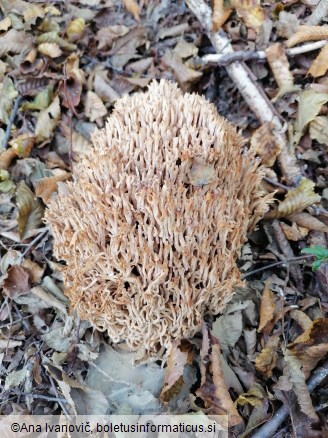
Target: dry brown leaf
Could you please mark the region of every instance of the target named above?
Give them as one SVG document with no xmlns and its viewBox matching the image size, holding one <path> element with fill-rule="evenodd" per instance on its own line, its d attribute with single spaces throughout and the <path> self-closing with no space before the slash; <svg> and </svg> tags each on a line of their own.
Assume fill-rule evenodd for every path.
<svg viewBox="0 0 328 438">
<path fill-rule="evenodd" d="M 294 222 L 292 226 L 290 226 L 282 222 L 280 222 L 280 225 L 287 239 L 293 241 L 298 241 L 304 238 L 302 234 L 299 230 L 295 222 Z"/>
<path fill-rule="evenodd" d="M 43 141 L 49 139 L 52 135 L 53 132 L 57 125 L 61 113 L 60 106 L 59 98 L 60 97 L 56 96 L 52 103 L 44 110 L 40 112 L 37 120 L 35 130 L 35 134 L 37 137 L 38 141 Z"/>
<path fill-rule="evenodd" d="M 35 135 L 30 132 L 25 132 L 12 139 L 9 143 L 12 147 L 18 157 L 24 158 L 28 157 L 35 143 Z"/>
<path fill-rule="evenodd" d="M 268 47 L 266 50 L 265 50 L 269 64 L 279 88 L 277 94 L 273 100 L 272 98 L 272 102 L 279 100 L 284 94 L 292 92 L 300 90 L 300 86 L 294 84 L 294 79 L 292 74 L 290 70 L 289 62 L 282 44 L 280 43 L 276 43 Z"/>
<path fill-rule="evenodd" d="M 39 44 L 38 49 L 39 52 L 51 58 L 55 58 L 59 57 L 62 53 L 62 51 L 58 45 L 57 43 L 41 43 L 43 44 Z"/>
<path fill-rule="evenodd" d="M 29 236 L 29 232 L 32 232 L 36 229 L 41 225 L 44 210 L 39 200 L 36 199 L 34 194 L 25 183 L 26 182 L 22 182 L 17 186 L 16 195 L 16 202 L 18 209 L 18 229 L 21 239 L 23 240 Z"/>
<path fill-rule="evenodd" d="M 177 44 L 173 50 L 173 53 L 182 59 L 189 58 L 198 54 L 198 47 L 194 44 L 193 43 L 189 43 L 183 39 L 179 39 L 178 43 Z M 154 58 L 145 58 L 149 60 L 150 60 L 150 64 L 148 66 L 152 63 L 153 59 Z"/>
<path fill-rule="evenodd" d="M 277 157 L 281 151 L 281 143 L 277 141 L 277 137 L 274 133 L 274 127 L 273 123 L 268 122 L 256 129 L 252 136 L 251 141 L 251 146 L 256 152 L 256 154 L 260 156 L 262 164 L 267 167 L 272 167 L 275 162 Z"/>
<path fill-rule="evenodd" d="M 33 40 L 30 35 L 22 31 L 18 31 L 14 29 L 10 29 L 5 35 L 0 36 L 0 57 L 2 57 L 10 52 L 15 54 L 20 53 L 25 49 L 31 45 Z"/>
<path fill-rule="evenodd" d="M 45 10 L 41 5 L 35 4 L 29 2 L 28 6 L 24 9 L 23 17 L 25 22 L 28 26 L 30 29 L 30 26 L 35 24 L 38 17 L 39 18 L 44 18 L 45 14 Z"/>
<path fill-rule="evenodd" d="M 278 208 L 278 217 L 286 217 L 294 213 L 297 213 L 302 211 L 306 208 L 314 203 L 320 202 L 321 198 L 320 196 L 314 192 L 315 183 L 311 180 L 306 178 L 302 178 L 299 186 L 289 191 L 286 195 L 284 200 L 279 203 Z"/>
<path fill-rule="evenodd" d="M 107 114 L 107 110 L 103 103 L 97 94 L 89 90 L 86 95 L 85 102 L 85 113 L 86 117 L 90 119 L 93 122 L 97 119 Z"/>
<path fill-rule="evenodd" d="M 60 181 L 65 181 L 70 178 L 71 174 L 67 172 L 63 171 L 62 172 L 62 173 L 56 176 L 55 176 L 44 178 L 40 180 L 35 183 L 35 190 L 36 196 L 42 198 L 42 200 L 46 203 L 48 202 L 53 192 L 57 190 L 57 183 Z"/>
<path fill-rule="evenodd" d="M 33 261 L 29 259 L 25 259 L 22 264 L 21 266 L 24 268 L 28 269 L 32 283 L 40 283 L 44 273 L 45 269 L 46 268 Z"/>
<path fill-rule="evenodd" d="M 31 293 L 32 293 L 49 305 L 49 307 L 54 307 L 60 310 L 63 314 L 67 314 L 67 312 L 65 304 L 51 293 L 45 290 L 42 286 L 36 286 L 31 289 Z"/>
<path fill-rule="evenodd" d="M 320 26 L 316 26 L 300 25 L 297 29 L 296 33 L 291 36 L 285 43 L 288 47 L 292 47 L 300 43 L 307 41 L 316 41 L 326 39 L 328 38 L 328 26 L 326 25 Z"/>
<path fill-rule="evenodd" d="M 129 32 L 129 28 L 123 25 L 113 25 L 115 26 L 110 26 L 105 28 L 101 28 L 97 33 L 96 35 L 96 39 L 98 42 L 97 50 L 107 50 L 111 48 L 113 44 L 114 41 L 120 37 L 125 35 Z"/>
<path fill-rule="evenodd" d="M 166 51 L 162 59 L 163 63 L 168 67 L 172 69 L 173 73 L 181 88 L 186 91 L 192 82 L 194 82 L 199 79 L 202 75 L 202 73 L 194 70 L 188 67 L 183 63 L 182 59 L 170 52 Z"/>
<path fill-rule="evenodd" d="M 31 284 L 31 277 L 30 273 L 28 269 L 18 265 L 14 265 L 7 270 L 7 275 L 2 284 L 4 292 L 12 299 L 14 299 L 21 295 L 26 294 L 30 292 Z"/>
<path fill-rule="evenodd" d="M 232 427 L 242 422 L 242 420 L 232 400 L 229 392 L 224 380 L 221 364 L 221 355 L 219 343 L 216 338 L 212 336 L 204 321 L 202 327 L 203 339 L 201 353 L 201 385 L 196 394 L 203 399 L 207 410 L 207 414 L 220 415 L 229 415 L 229 422 Z"/>
<path fill-rule="evenodd" d="M 136 0 L 123 0 L 123 3 L 128 12 L 130 12 L 134 17 L 137 21 L 140 21 L 140 15 L 141 9 Z"/>
<path fill-rule="evenodd" d="M 293 388 L 295 393 L 302 412 L 309 416 L 313 421 L 317 421 L 318 419 L 317 415 L 314 409 L 308 388 L 305 381 L 305 375 L 301 369 L 302 365 L 300 361 L 286 348 L 284 352 L 284 356 L 286 363 L 286 367 L 283 374 L 288 375 L 289 379 L 293 385 Z"/>
<path fill-rule="evenodd" d="M 328 318 L 316 319 L 308 329 L 297 338 L 293 343 L 289 345 L 290 350 L 301 362 L 303 366 L 303 371 L 306 377 L 308 377 L 317 364 L 328 352 Z"/>
<path fill-rule="evenodd" d="M 15 157 L 17 157 L 15 150 L 13 148 L 9 148 L 5 150 L 4 149 L 1 153 L 0 151 L 0 170 L 6 170 L 9 168 L 12 161 Z"/>
<path fill-rule="evenodd" d="M 295 13 L 287 12 L 282 10 L 279 14 L 279 19 L 277 23 L 276 22 L 276 27 L 278 35 L 284 38 L 288 38 L 293 36 L 296 32 L 299 26 L 300 22 Z"/>
<path fill-rule="evenodd" d="M 236 10 L 237 13 L 242 19 L 245 23 L 247 27 L 251 27 L 253 29 L 258 33 L 261 28 L 265 19 L 265 14 L 264 10 L 261 6 L 260 0 L 231 0 L 230 2 L 232 7 Z"/>
<path fill-rule="evenodd" d="M 94 89 L 97 95 L 105 102 L 113 103 L 118 99 L 121 97 L 106 81 L 100 74 L 96 74 L 94 80 Z"/>
<path fill-rule="evenodd" d="M 303 311 L 296 309 L 289 312 L 290 317 L 293 318 L 304 331 L 311 329 L 313 325 L 313 322 Z"/>
<path fill-rule="evenodd" d="M 272 371 L 276 366 L 278 358 L 278 350 L 280 335 L 276 334 L 272 336 L 270 336 L 260 354 L 256 357 L 255 362 L 255 366 L 257 370 L 263 374 L 268 377 L 272 377 Z"/>
<path fill-rule="evenodd" d="M 243 406 L 247 404 L 249 404 L 252 406 L 257 406 L 262 405 L 263 400 L 268 398 L 268 396 L 266 392 L 263 387 L 259 384 L 258 383 L 254 383 L 251 387 L 247 392 L 247 393 L 240 394 L 237 400 L 236 399 L 236 404 L 239 405 Z"/>
<path fill-rule="evenodd" d="M 313 230 L 325 232 L 328 232 L 328 226 L 324 223 L 317 219 L 317 218 L 306 212 L 299 212 L 301 213 L 296 213 L 289 216 L 286 218 L 292 221 L 295 221 L 299 226 Z"/>
<path fill-rule="evenodd" d="M 309 131 L 311 139 L 316 139 L 319 143 L 327 145 L 328 143 L 328 117 L 326 116 L 317 116 L 312 120 L 310 124 Z"/>
<path fill-rule="evenodd" d="M 274 295 L 270 288 L 272 280 L 268 279 L 265 284 L 264 289 L 262 293 L 260 309 L 260 320 L 258 330 L 260 332 L 273 320 L 276 307 L 274 300 Z"/>
<path fill-rule="evenodd" d="M 313 62 L 308 72 L 310 75 L 316 78 L 324 75 L 326 72 L 328 68 L 328 42 L 321 50 L 320 52 Z"/>
<path fill-rule="evenodd" d="M 192 345 L 187 342 L 174 341 L 172 344 L 172 348 L 170 351 L 167 363 L 167 367 L 165 371 L 165 375 L 164 384 L 161 393 L 160 398 L 165 404 L 174 398 L 179 394 L 184 384 L 184 380 L 183 376 L 185 365 L 192 363 Z"/>
<path fill-rule="evenodd" d="M 225 0 L 213 0 L 213 5 L 212 28 L 214 32 L 217 32 L 223 25 L 229 17 L 232 11 L 231 9 L 226 7 L 224 3 L 225 3 Z"/>
</svg>

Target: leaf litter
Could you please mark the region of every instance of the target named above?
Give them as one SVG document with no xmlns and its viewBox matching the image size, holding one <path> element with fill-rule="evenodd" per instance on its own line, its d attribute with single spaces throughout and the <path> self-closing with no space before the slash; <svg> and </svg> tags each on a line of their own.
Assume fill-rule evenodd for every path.
<svg viewBox="0 0 328 438">
<path fill-rule="evenodd" d="M 203 55 L 215 52 L 201 25 L 188 7 L 190 2 L 124 1 L 83 1 L 73 4 L 61 2 L 12 2 L 1 0 L 0 32 L 0 231 L 1 239 L 0 282 L 2 290 L 0 309 L 0 357 L 3 385 L 1 391 L 1 413 L 6 415 L 25 410 L 31 413 L 64 412 L 59 400 L 64 397 L 68 413 L 189 413 L 229 413 L 232 435 L 246 437 L 267 424 L 271 434 L 276 433 L 270 419 L 283 403 L 288 411 L 285 422 L 275 427 L 286 436 L 322 436 L 325 432 L 327 382 L 323 380 L 314 394 L 306 384 L 317 368 L 326 363 L 328 347 L 327 335 L 328 283 L 327 256 L 327 171 L 328 115 L 327 44 L 303 52 L 306 44 L 328 40 L 327 28 L 321 11 L 323 2 L 213 2 L 212 32 L 222 30 L 231 38 L 234 51 L 243 59 L 246 52 L 265 53 L 265 60 L 245 61 L 261 89 L 284 124 L 289 156 L 298 163 L 299 179 L 291 184 L 280 162 L 283 144 L 278 140 L 272 122 L 261 123 L 249 109 L 223 67 L 201 62 Z M 246 281 L 222 315 L 208 318 L 194 338 L 177 343 L 165 359 L 138 365 L 138 358 L 120 346 L 112 345 L 107 337 L 73 315 L 68 315 L 59 262 L 53 258 L 51 237 L 42 220 L 47 203 L 71 176 L 70 169 L 90 147 L 90 136 L 97 127 L 102 127 L 116 100 L 125 94 L 144 89 L 152 79 L 176 80 L 184 91 L 195 91 L 206 96 L 222 114 L 243 130 L 245 141 L 254 149 L 265 168 L 264 191 L 275 192 L 276 203 L 256 231 L 252 233 L 240 259 Z M 34 346 L 27 346 L 31 336 Z"/>
</svg>

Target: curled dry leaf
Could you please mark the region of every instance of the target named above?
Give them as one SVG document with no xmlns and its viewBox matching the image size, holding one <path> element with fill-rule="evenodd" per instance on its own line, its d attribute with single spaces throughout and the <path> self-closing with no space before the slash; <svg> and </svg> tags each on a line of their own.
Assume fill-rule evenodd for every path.
<svg viewBox="0 0 328 438">
<path fill-rule="evenodd" d="M 140 14 L 141 10 L 136 0 L 123 0 L 123 3 L 128 12 L 130 12 L 134 17 L 137 21 L 140 21 Z"/>
<path fill-rule="evenodd" d="M 51 104 L 45 110 L 41 111 L 38 117 L 36 124 L 35 130 L 35 134 L 37 137 L 38 141 L 43 141 L 48 139 L 51 137 L 54 130 L 57 125 L 61 113 L 60 106 L 59 98 L 60 97 L 56 96 Z"/>
<path fill-rule="evenodd" d="M 293 318 L 304 331 L 309 329 L 312 328 L 313 324 L 313 321 L 302 311 L 298 309 L 295 309 L 291 311 L 290 310 L 289 314 L 291 318 Z"/>
<path fill-rule="evenodd" d="M 292 221 L 297 223 L 299 226 L 313 230 L 325 232 L 328 232 L 328 226 L 315 217 L 310 214 L 306 212 L 299 212 L 301 213 L 296 213 L 289 216 L 286 218 Z"/>
<path fill-rule="evenodd" d="M 268 396 L 266 392 L 260 384 L 256 383 L 254 383 L 251 387 L 247 392 L 247 393 L 240 394 L 237 400 L 236 399 L 236 404 L 242 406 L 249 404 L 252 406 L 257 406 L 262 404 L 263 400 L 268 398 Z"/>
<path fill-rule="evenodd" d="M 38 49 L 39 52 L 51 58 L 55 58 L 59 57 L 62 53 L 62 51 L 57 43 L 41 43 L 43 44 L 39 44 Z"/>
<path fill-rule="evenodd" d="M 46 204 L 49 200 L 53 192 L 57 190 L 57 183 L 60 181 L 65 181 L 70 178 L 71 174 L 67 172 L 63 171 L 61 174 L 55 176 L 44 178 L 40 180 L 35 183 L 35 190 L 36 196 L 41 197 Z"/>
<path fill-rule="evenodd" d="M 70 42 L 75 42 L 82 38 L 85 28 L 85 19 L 80 17 L 73 20 L 68 26 L 66 30 L 66 33 L 68 38 Z"/>
<path fill-rule="evenodd" d="M 229 422 L 231 426 L 233 426 L 243 422 L 232 400 L 224 380 L 221 364 L 221 356 L 220 347 L 218 341 L 210 332 L 205 323 L 202 326 L 203 339 L 201 353 L 201 385 L 197 392 L 197 396 L 201 397 L 204 401 L 208 414 L 217 415 L 229 415 Z"/>
<path fill-rule="evenodd" d="M 202 73 L 194 70 L 186 66 L 183 62 L 181 58 L 168 51 L 166 51 L 162 59 L 165 65 L 170 68 L 173 72 L 175 77 L 183 91 L 186 91 L 189 87 L 191 83 L 199 79 L 202 75 Z"/>
<path fill-rule="evenodd" d="M 44 210 L 39 200 L 36 199 L 34 194 L 24 182 L 22 182 L 17 186 L 16 197 L 16 202 L 18 209 L 18 229 L 21 239 L 23 240 L 28 237 L 30 231 L 33 231 L 41 225 Z"/>
<path fill-rule="evenodd" d="M 285 43 L 288 47 L 292 47 L 300 43 L 307 41 L 316 41 L 326 39 L 328 38 L 328 25 L 320 26 L 316 26 L 300 25 L 297 29 L 296 33 L 291 36 Z"/>
<path fill-rule="evenodd" d="M 294 79 L 292 74 L 290 70 L 289 62 L 282 44 L 281 43 L 277 43 L 270 46 L 265 50 L 269 64 L 279 88 L 276 97 L 271 101 L 275 102 L 287 93 L 300 90 L 300 86 L 294 85 Z"/>
<path fill-rule="evenodd" d="M 54 43 L 58 45 L 60 47 L 67 50 L 72 51 L 76 50 L 77 46 L 75 44 L 71 43 L 70 43 L 66 40 L 64 38 L 60 37 L 57 31 L 49 31 L 51 32 L 46 32 L 42 34 L 37 37 L 37 42 L 39 45 L 45 43 Z"/>
<path fill-rule="evenodd" d="M 303 413 L 307 415 L 314 421 L 318 420 L 317 414 L 315 412 L 310 395 L 309 390 L 306 384 L 305 380 L 305 376 L 301 368 L 302 366 L 301 362 L 294 356 L 295 355 L 286 348 L 284 352 L 284 357 L 286 364 L 284 371 L 284 375 L 288 377 L 293 386 L 293 389 L 297 397 L 298 402 Z"/>
<path fill-rule="evenodd" d="M 313 181 L 306 178 L 302 178 L 299 186 L 289 191 L 286 195 L 284 200 L 279 203 L 278 208 L 278 217 L 286 217 L 294 213 L 297 213 L 302 211 L 306 208 L 314 203 L 320 202 L 321 198 L 320 196 L 314 192 L 315 183 Z"/>
<path fill-rule="evenodd" d="M 184 380 L 183 376 L 185 365 L 192 363 L 192 345 L 187 342 L 174 341 L 168 357 L 167 367 L 165 371 L 165 375 L 164 384 L 161 393 L 160 398 L 165 404 L 171 400 L 178 394 L 179 394 L 184 384 Z"/>
<path fill-rule="evenodd" d="M 264 289 L 262 293 L 260 309 L 260 320 L 258 330 L 260 332 L 267 327 L 274 317 L 276 307 L 274 300 L 274 295 L 270 288 L 272 280 L 268 279 L 265 284 Z"/>
<path fill-rule="evenodd" d="M 32 42 L 32 38 L 29 35 L 22 31 L 18 31 L 14 29 L 10 29 L 5 35 L 0 36 L 0 58 L 9 53 L 13 53 L 15 54 L 20 53 L 26 48 L 30 46 Z"/>
<path fill-rule="evenodd" d="M 85 102 L 85 115 L 93 122 L 97 119 L 107 114 L 107 110 L 103 103 L 97 94 L 89 90 L 86 95 Z"/>
<path fill-rule="evenodd" d="M 302 234 L 299 230 L 295 222 L 294 222 L 292 226 L 290 226 L 284 223 L 285 222 L 280 222 L 280 225 L 287 239 L 287 240 L 296 241 L 302 240 L 304 236 Z"/>
<path fill-rule="evenodd" d="M 14 299 L 21 295 L 26 294 L 30 292 L 31 284 L 31 277 L 30 273 L 28 269 L 18 265 L 14 265 L 8 269 L 6 278 L 4 279 L 2 284 L 4 292 L 12 299 Z"/>
<path fill-rule="evenodd" d="M 276 367 L 278 358 L 278 350 L 280 335 L 276 334 L 269 337 L 264 347 L 260 353 L 255 360 L 255 366 L 258 371 L 268 377 L 272 376 L 273 369 Z"/>
<path fill-rule="evenodd" d="M 42 90 L 37 94 L 32 102 L 27 101 L 23 103 L 21 107 L 22 111 L 31 110 L 43 110 L 47 108 L 50 104 L 52 100 L 53 92 L 53 88 L 52 86 L 48 86 Z"/>
<path fill-rule="evenodd" d="M 312 324 L 291 344 L 289 346 L 290 351 L 299 359 L 302 364 L 305 376 L 308 377 L 319 361 L 327 354 L 328 348 L 328 319 L 321 318 L 311 322 Z"/>
<path fill-rule="evenodd" d="M 326 72 L 328 68 L 328 42 L 321 50 L 320 52 L 313 62 L 308 72 L 310 75 L 316 78 L 324 75 Z"/>
<path fill-rule="evenodd" d="M 24 158 L 28 157 L 34 145 L 35 141 L 35 136 L 33 133 L 29 132 L 25 132 L 12 139 L 9 143 L 12 147 L 18 157 L 23 158 Z"/>
<path fill-rule="evenodd" d="M 59 94 L 62 100 L 62 104 L 67 108 L 74 110 L 75 107 L 79 105 L 81 97 L 82 91 L 82 82 L 75 76 L 74 72 L 70 72 L 68 76 L 66 81 L 61 81 L 59 88 Z"/>
<path fill-rule="evenodd" d="M 268 122 L 260 126 L 253 134 L 251 140 L 251 146 L 256 152 L 256 154 L 260 156 L 262 164 L 267 167 L 272 167 L 275 162 L 277 157 L 281 151 L 281 143 L 277 139 L 276 135 L 274 135 L 274 127 L 273 123 Z"/>
<path fill-rule="evenodd" d="M 317 116 L 312 120 L 310 124 L 309 131 L 311 139 L 317 140 L 319 143 L 328 145 L 328 117 L 326 116 Z"/>
<path fill-rule="evenodd" d="M 213 5 L 212 27 L 212 28 L 214 32 L 217 32 L 223 25 L 229 17 L 232 11 L 230 8 L 226 7 L 225 2 L 225 0 L 213 0 Z"/>
<path fill-rule="evenodd" d="M 0 170 L 6 170 L 9 168 L 12 161 L 15 157 L 17 157 L 15 150 L 13 148 L 9 148 L 0 152 Z"/>
</svg>

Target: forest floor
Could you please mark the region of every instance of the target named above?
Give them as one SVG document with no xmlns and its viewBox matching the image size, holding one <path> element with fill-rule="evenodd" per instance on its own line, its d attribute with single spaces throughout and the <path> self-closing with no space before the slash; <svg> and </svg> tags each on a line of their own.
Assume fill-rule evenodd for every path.
<svg viewBox="0 0 328 438">
<path fill-rule="evenodd" d="M 229 434 L 238 437 L 328 437 L 328 364 L 326 355 L 328 350 L 328 166 L 328 6 L 326 0 L 234 1 L 106 0 L 52 0 L 46 1 L 0 0 L 0 283 L 2 290 L 0 309 L 0 414 L 64 414 L 183 413 L 229 414 Z M 125 94 L 145 90 L 150 82 L 163 78 L 176 82 L 184 92 L 198 92 L 215 105 L 219 113 L 236 126 L 259 157 L 266 171 L 261 188 L 266 193 L 275 193 L 275 202 L 243 249 L 238 265 L 246 282 L 221 315 L 207 317 L 201 333 L 175 346 L 167 362 L 159 361 L 132 367 L 133 354 L 110 343 L 108 336 L 93 329 L 91 324 L 68 312 L 68 302 L 54 256 L 52 235 L 42 219 L 49 200 L 56 195 L 57 185 L 70 179 L 72 166 L 91 148 L 91 136 L 95 129 L 102 128 L 116 101 Z"/>
</svg>

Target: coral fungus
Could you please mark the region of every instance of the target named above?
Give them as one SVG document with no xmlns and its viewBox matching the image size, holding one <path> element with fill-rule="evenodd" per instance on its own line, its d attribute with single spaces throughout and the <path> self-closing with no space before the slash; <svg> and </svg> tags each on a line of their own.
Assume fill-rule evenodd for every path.
<svg viewBox="0 0 328 438">
<path fill-rule="evenodd" d="M 234 288 L 242 283 L 236 261 L 248 231 L 254 227 L 267 209 L 269 199 L 258 190 L 262 172 L 253 152 L 242 147 L 243 140 L 230 123 L 218 115 L 215 107 L 199 95 L 181 92 L 175 84 L 162 81 L 152 83 L 147 92 L 125 96 L 118 101 L 104 129 L 97 131 L 93 138 L 93 149 L 74 169 L 74 181 L 65 183 L 64 188 L 50 203 L 46 215 L 54 236 L 54 250 L 56 258 L 67 262 L 62 268 L 66 293 L 82 318 L 90 320 L 97 329 L 107 330 L 112 342 L 125 341 L 132 350 L 138 350 L 140 354 L 156 354 L 160 347 L 170 347 L 172 339 L 192 336 L 198 329 L 205 313 L 216 314 L 223 310 L 233 294 Z"/>
</svg>

